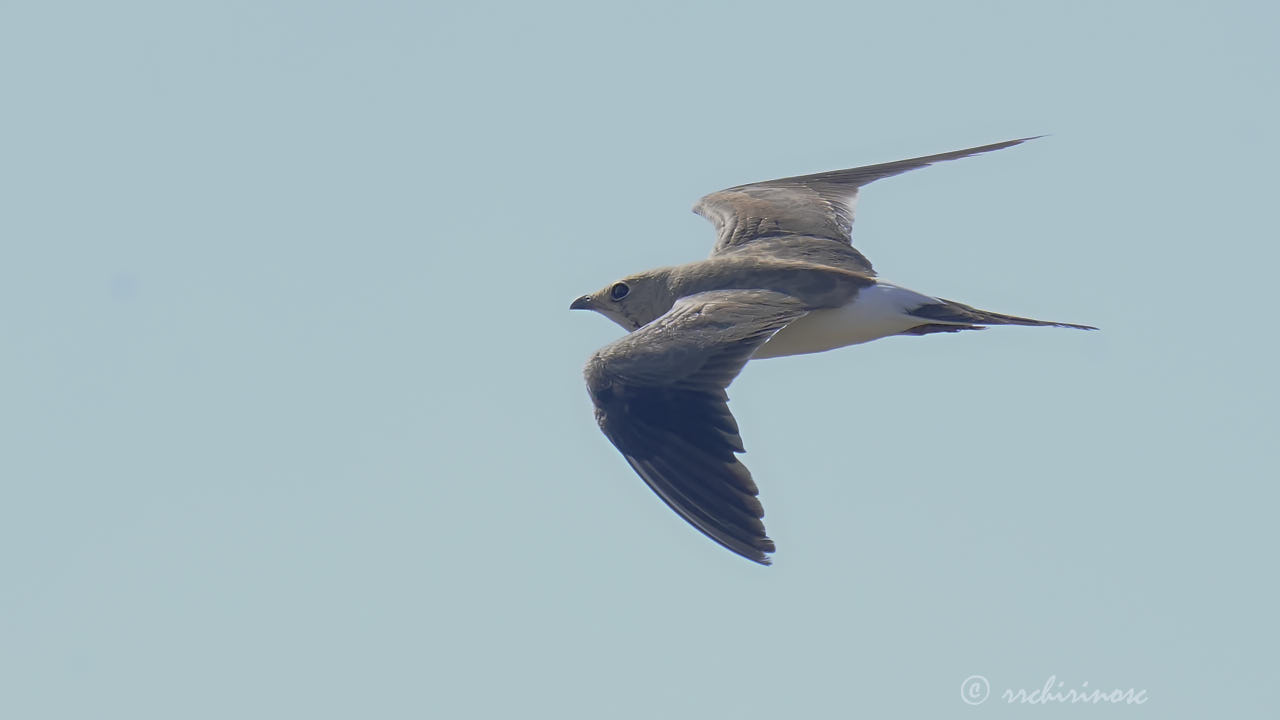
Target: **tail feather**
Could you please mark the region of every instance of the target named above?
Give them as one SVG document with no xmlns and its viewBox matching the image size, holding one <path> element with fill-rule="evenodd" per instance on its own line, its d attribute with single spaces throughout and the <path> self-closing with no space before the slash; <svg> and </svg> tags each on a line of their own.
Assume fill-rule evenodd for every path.
<svg viewBox="0 0 1280 720">
<path fill-rule="evenodd" d="M 948 300 L 942 300 L 937 303 L 927 304 L 909 311 L 910 315 L 937 323 L 952 324 L 959 326 L 1006 325 L 1037 326 L 1047 326 L 1091 330 L 1097 330 L 1094 326 L 1040 320 L 985 311 L 960 303 Z M 971 329 L 968 327 L 961 327 L 958 329 Z"/>
<path fill-rule="evenodd" d="M 926 324 L 918 325 L 901 332 L 900 335 L 923 335 L 944 332 L 957 332 L 967 330 L 985 330 L 985 326 L 964 324 L 928 323 Z"/>
</svg>

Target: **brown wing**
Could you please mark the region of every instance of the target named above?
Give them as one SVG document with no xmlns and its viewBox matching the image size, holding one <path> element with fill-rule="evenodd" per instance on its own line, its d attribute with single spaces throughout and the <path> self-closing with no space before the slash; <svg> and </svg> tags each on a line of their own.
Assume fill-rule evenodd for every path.
<svg viewBox="0 0 1280 720">
<path fill-rule="evenodd" d="M 851 245 L 851 231 L 856 196 L 859 188 L 872 182 L 937 163 L 1010 147 L 1035 138 L 1022 138 L 958 151 L 862 167 L 780 179 L 734 187 L 707 195 L 694 206 L 694 212 L 710 220 L 719 234 L 712 255 L 737 251 L 749 245 L 752 252 L 764 252 L 785 257 L 820 262 L 863 272 L 873 272 L 871 263 Z"/>
<path fill-rule="evenodd" d="M 681 299 L 667 314 L 598 351 L 588 363 L 585 374 L 600 428 L 650 488 L 681 517 L 719 544 L 753 561 L 767 565 L 775 544 L 766 536 L 757 488 L 748 469 L 735 456 L 744 451 L 736 422 L 729 410 L 726 389 L 759 345 L 792 320 L 805 314 L 802 303 L 787 295 L 764 290 L 724 290 L 701 293 Z"/>
</svg>

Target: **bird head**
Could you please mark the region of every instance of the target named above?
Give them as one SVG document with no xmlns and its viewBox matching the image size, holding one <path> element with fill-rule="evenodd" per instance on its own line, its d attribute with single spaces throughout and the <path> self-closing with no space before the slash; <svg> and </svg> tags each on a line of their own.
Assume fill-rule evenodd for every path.
<svg viewBox="0 0 1280 720">
<path fill-rule="evenodd" d="M 656 270 L 623 278 L 596 291 L 579 297 L 571 303 L 570 309 L 583 309 L 598 312 L 629 331 L 634 331 L 669 311 L 675 299 L 668 283 L 669 270 Z"/>
</svg>

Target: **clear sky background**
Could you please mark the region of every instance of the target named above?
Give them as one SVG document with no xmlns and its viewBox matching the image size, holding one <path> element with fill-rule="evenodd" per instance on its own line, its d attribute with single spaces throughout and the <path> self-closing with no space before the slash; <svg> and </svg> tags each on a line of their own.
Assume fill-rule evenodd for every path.
<svg viewBox="0 0 1280 720">
<path fill-rule="evenodd" d="M 0 716 L 7 718 L 304 718 L 1264 717 L 1276 709 L 1277 623 L 1277 189 L 1280 13 L 1271 2 L 664 3 L 164 2 L 9 2 L 0 7 L 0 443 Z M 687 526 L 653 496 L 596 428 L 579 369 L 619 328 L 567 303 L 632 271 L 705 257 L 714 235 L 688 208 L 702 194 L 743 182 L 899 159 L 1046 132 L 1045 140 L 876 183 L 862 194 L 854 240 L 888 280 L 993 310 L 1100 326 L 1101 333 L 1032 328 L 889 340 L 817 356 L 753 362 L 730 390 L 779 551 L 770 569 L 734 557 Z M 1069 687 L 1146 689 L 1142 707 L 1009 707 L 1000 692 L 1041 687 L 1051 675 Z M 988 677 L 993 697 L 976 709 L 961 702 L 961 682 L 975 673 Z"/>
</svg>

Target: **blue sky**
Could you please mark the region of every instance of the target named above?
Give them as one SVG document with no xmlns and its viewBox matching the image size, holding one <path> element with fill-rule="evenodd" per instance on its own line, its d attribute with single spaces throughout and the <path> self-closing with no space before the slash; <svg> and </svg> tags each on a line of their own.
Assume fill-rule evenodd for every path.
<svg viewBox="0 0 1280 720">
<path fill-rule="evenodd" d="M 1275 707 L 1277 438 L 1274 307 L 1278 11 L 1269 3 L 539 3 L 7 3 L 0 11 L 4 149 L 0 164 L 0 405 L 0 715 L 17 718 L 434 717 L 621 717 L 1085 716 L 1083 706 L 1012 707 L 997 695 L 1046 683 L 1146 689 L 1148 703 L 1110 711 L 1126 717 L 1256 717 Z M 596 428 L 579 370 L 589 354 L 621 332 L 603 318 L 566 310 L 571 299 L 637 270 L 704 257 L 714 236 L 688 209 L 701 194 L 744 182 L 885 161 L 1046 132 L 1044 140 L 876 183 L 861 195 L 854 241 L 887 280 L 993 310 L 1100 326 L 1101 333 L 1025 328 L 884 341 L 816 356 L 751 363 L 730 390 L 778 552 L 770 569 L 735 558 L 692 530 L 654 498 Z M 993 697 L 972 709 L 959 698 L 969 675 L 987 677 Z"/>
</svg>

